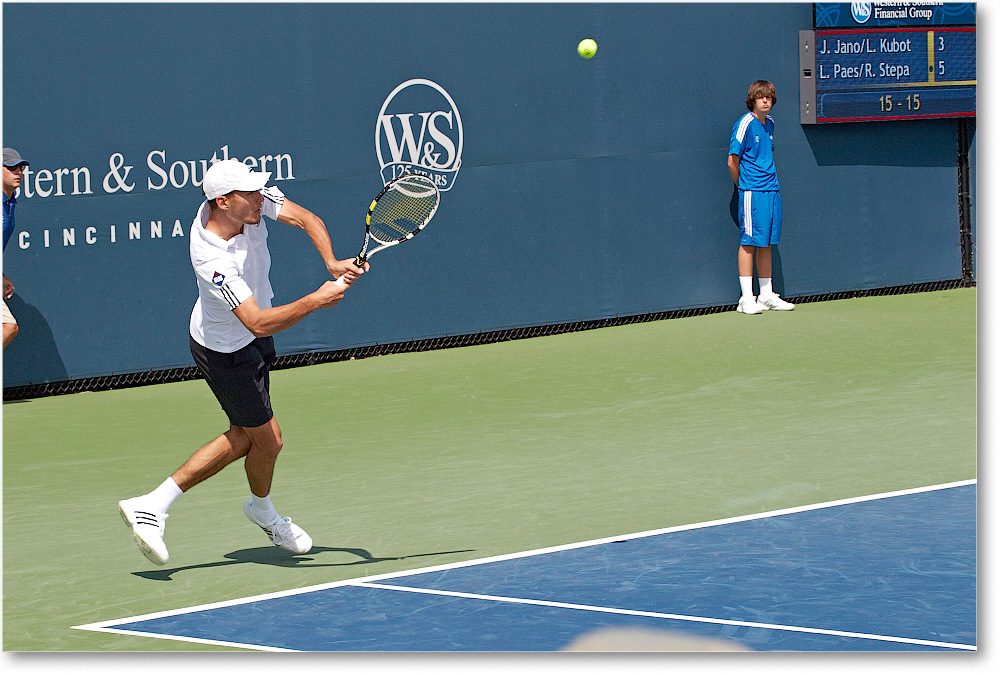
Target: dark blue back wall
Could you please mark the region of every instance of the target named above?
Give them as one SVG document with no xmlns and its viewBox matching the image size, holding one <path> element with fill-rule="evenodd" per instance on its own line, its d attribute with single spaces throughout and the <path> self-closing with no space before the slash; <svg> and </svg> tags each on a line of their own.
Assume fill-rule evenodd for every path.
<svg viewBox="0 0 1000 675">
<path fill-rule="evenodd" d="M 729 137 L 751 81 L 769 78 L 778 89 L 775 142 L 785 215 L 776 284 L 786 296 L 891 286 L 961 277 L 956 178 L 956 121 L 803 126 L 798 123 L 798 30 L 812 27 L 810 4 L 169 4 L 4 4 L 3 142 L 20 150 L 35 171 L 88 168 L 92 192 L 72 195 L 73 174 L 40 185 L 53 194 L 18 197 L 18 229 L 4 253 L 4 272 L 18 287 L 9 303 L 22 333 L 3 354 L 5 386 L 190 365 L 186 325 L 197 291 L 188 259 L 188 227 L 202 199 L 197 185 L 165 186 L 146 158 L 166 170 L 177 160 L 198 163 L 226 151 L 234 158 L 289 154 L 294 178 L 275 182 L 290 198 L 324 217 L 340 258 L 355 254 L 362 238 L 364 209 L 383 182 L 374 139 L 379 111 L 396 86 L 419 77 L 434 82 L 452 98 L 463 127 L 461 164 L 431 226 L 412 242 L 374 257 L 372 270 L 334 310 L 317 312 L 276 338 L 279 353 L 286 354 L 736 302 L 737 233 L 730 214 L 732 186 L 726 167 Z M 270 226 L 275 303 L 289 302 L 320 286 L 326 271 L 304 233 L 274 222 Z M 407 112 L 449 111 L 423 88 Z M 584 61 L 574 47 L 585 36 L 599 41 L 597 56 Z M 150 237 L 150 221 L 162 222 L 162 237 Z M 140 238 L 129 239 L 129 223 L 140 223 Z"/>
</svg>

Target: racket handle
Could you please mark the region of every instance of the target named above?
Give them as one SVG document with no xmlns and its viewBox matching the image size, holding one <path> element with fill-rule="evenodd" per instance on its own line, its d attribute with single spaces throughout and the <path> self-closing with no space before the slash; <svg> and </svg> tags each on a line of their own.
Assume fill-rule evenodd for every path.
<svg viewBox="0 0 1000 675">
<path fill-rule="evenodd" d="M 363 267 L 367 259 L 368 258 L 358 255 L 355 260 L 354 264 L 359 267 Z M 334 282 L 340 285 L 347 285 L 343 275 Z"/>
</svg>

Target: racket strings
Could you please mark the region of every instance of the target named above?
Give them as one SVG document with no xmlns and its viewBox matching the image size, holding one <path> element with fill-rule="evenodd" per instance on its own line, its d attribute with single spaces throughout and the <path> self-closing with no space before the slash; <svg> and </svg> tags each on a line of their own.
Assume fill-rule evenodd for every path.
<svg viewBox="0 0 1000 675">
<path fill-rule="evenodd" d="M 402 189 L 391 189 L 380 198 L 372 210 L 370 217 L 369 232 L 373 238 L 383 243 L 403 240 L 411 236 L 426 224 L 435 211 L 439 197 L 438 190 L 418 185 L 409 185 Z"/>
</svg>

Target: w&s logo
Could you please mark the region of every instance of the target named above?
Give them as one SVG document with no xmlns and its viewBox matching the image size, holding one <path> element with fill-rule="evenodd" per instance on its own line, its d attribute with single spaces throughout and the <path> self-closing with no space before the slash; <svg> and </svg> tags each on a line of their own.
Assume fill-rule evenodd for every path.
<svg viewBox="0 0 1000 675">
<path fill-rule="evenodd" d="M 375 144 L 384 184 L 408 172 L 430 176 L 442 191 L 448 191 L 453 186 L 461 165 L 463 132 L 460 114 L 452 98 L 440 85 L 425 79 L 411 79 L 397 86 L 386 99 L 378 116 L 375 131 Z"/>
<path fill-rule="evenodd" d="M 852 2 L 851 5 L 852 15 L 856 22 L 860 24 L 864 24 L 871 18 L 872 12 L 872 3 L 868 2 Z"/>
</svg>

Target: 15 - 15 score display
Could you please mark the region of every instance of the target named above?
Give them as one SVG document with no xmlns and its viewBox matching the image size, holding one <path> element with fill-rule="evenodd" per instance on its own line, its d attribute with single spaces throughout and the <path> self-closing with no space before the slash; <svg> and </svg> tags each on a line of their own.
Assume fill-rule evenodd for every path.
<svg viewBox="0 0 1000 675">
<path fill-rule="evenodd" d="M 976 33 L 974 27 L 939 27 L 931 29 L 913 28 L 890 28 L 859 30 L 800 30 L 800 117 L 803 124 L 954 117 L 974 117 L 976 113 Z"/>
</svg>

